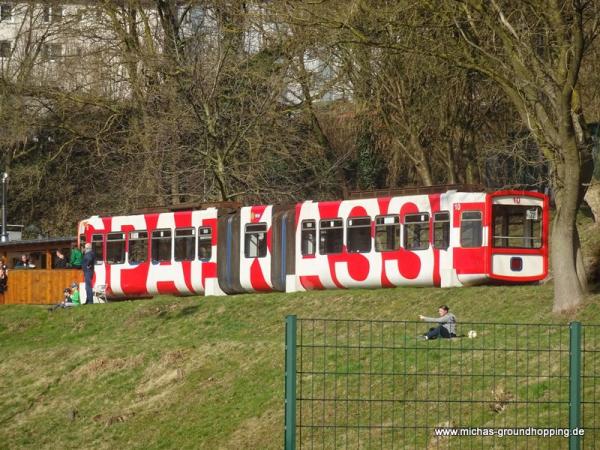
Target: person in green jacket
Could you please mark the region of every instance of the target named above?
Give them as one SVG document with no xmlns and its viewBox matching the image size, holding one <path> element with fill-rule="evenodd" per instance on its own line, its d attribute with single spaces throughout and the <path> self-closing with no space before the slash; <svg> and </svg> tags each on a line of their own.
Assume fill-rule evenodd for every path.
<svg viewBox="0 0 600 450">
<path fill-rule="evenodd" d="M 80 297 L 79 286 L 77 282 L 73 282 L 71 285 L 71 293 L 69 297 L 68 302 L 72 303 L 73 306 L 77 306 L 80 305 Z"/>
<path fill-rule="evenodd" d="M 70 259 L 69 264 L 71 268 L 81 269 L 82 263 L 82 258 L 83 258 L 81 250 L 78 248 L 76 244 L 73 244 L 71 248 L 70 255 Z"/>
<path fill-rule="evenodd" d="M 59 308 L 67 308 L 80 305 L 80 299 L 79 286 L 77 282 L 73 282 L 70 287 L 64 289 L 64 301 L 47 309 L 51 312 Z"/>
</svg>

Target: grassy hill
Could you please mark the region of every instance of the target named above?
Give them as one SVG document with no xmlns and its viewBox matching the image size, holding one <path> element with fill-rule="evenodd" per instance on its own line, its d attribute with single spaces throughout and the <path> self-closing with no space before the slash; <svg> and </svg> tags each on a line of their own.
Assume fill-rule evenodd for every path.
<svg viewBox="0 0 600 450">
<path fill-rule="evenodd" d="M 289 314 L 307 317 L 415 320 L 420 313 L 434 314 L 440 304 L 447 303 L 462 321 L 561 323 L 577 318 L 587 323 L 600 323 L 600 295 L 596 294 L 572 317 L 551 314 L 552 286 L 538 286 L 461 288 L 457 289 L 418 289 L 356 290 L 289 294 L 245 295 L 226 297 L 162 298 L 76 308 L 49 313 L 45 307 L 25 306 L 5 306 L 0 309 L 0 448 L 26 447 L 47 448 L 65 447 L 110 448 L 281 448 L 283 424 L 284 317 Z"/>
</svg>

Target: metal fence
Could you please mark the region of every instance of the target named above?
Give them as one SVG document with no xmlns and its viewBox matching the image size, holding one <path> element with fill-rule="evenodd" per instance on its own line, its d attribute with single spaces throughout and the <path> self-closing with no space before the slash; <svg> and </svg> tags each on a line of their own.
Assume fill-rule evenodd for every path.
<svg viewBox="0 0 600 450">
<path fill-rule="evenodd" d="M 419 340 L 428 327 L 423 322 L 304 319 L 288 316 L 286 320 L 285 449 L 328 449 L 345 448 L 378 449 L 559 448 L 596 448 L 600 419 L 595 417 L 600 411 L 600 387 L 596 390 L 600 353 L 600 326 L 582 326 L 577 321 L 568 325 L 492 323 L 460 323 L 458 339 Z M 469 331 L 475 331 L 476 337 L 468 338 Z"/>
<path fill-rule="evenodd" d="M 600 366 L 600 326 L 596 325 L 585 325 L 580 328 L 582 328 L 580 349 L 582 358 L 582 365 L 580 375 L 581 386 L 574 386 L 574 388 L 579 389 L 581 393 L 581 409 L 577 405 L 573 405 L 575 409 L 580 410 L 581 414 L 581 426 L 585 433 L 582 439 L 584 448 L 589 448 L 591 449 L 600 448 L 600 418 L 595 417 L 600 413 Z"/>
</svg>

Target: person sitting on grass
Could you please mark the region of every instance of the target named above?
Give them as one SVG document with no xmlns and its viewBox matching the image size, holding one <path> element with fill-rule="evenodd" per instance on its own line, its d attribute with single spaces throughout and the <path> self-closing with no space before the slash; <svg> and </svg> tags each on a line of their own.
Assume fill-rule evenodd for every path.
<svg viewBox="0 0 600 450">
<path fill-rule="evenodd" d="M 430 329 L 428 332 L 423 335 L 423 339 L 430 340 L 435 339 L 439 337 L 444 338 L 449 338 L 456 337 L 456 324 L 457 320 L 455 315 L 449 312 L 449 307 L 446 305 L 441 305 L 438 309 L 439 318 L 435 318 L 419 315 L 419 319 L 425 321 L 425 322 L 438 323 L 439 325 Z"/>
<path fill-rule="evenodd" d="M 63 292 L 64 292 L 64 301 L 54 306 L 50 308 L 49 307 L 49 311 L 53 311 L 59 308 L 67 308 L 80 305 L 80 296 L 78 283 L 73 282 L 70 288 L 65 288 Z"/>
</svg>

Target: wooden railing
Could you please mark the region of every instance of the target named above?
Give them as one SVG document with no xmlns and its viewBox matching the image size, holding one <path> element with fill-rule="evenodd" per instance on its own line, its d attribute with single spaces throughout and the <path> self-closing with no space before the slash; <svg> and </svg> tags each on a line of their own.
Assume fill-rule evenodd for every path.
<svg viewBox="0 0 600 450">
<path fill-rule="evenodd" d="M 41 269 L 11 269 L 8 274 L 8 288 L 4 294 L 0 294 L 0 304 L 56 304 L 63 300 L 63 288 L 69 287 L 72 282 L 82 282 L 83 275 L 81 270 L 73 269 L 55 269 L 51 270 Z"/>
</svg>

